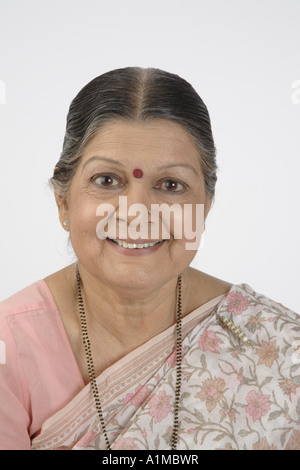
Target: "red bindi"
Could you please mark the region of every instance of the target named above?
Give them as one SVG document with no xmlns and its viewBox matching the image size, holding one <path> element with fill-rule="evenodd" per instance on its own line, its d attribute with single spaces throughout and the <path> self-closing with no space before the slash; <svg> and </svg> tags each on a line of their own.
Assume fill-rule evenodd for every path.
<svg viewBox="0 0 300 470">
<path fill-rule="evenodd" d="M 140 169 L 134 169 L 133 174 L 133 176 L 137 178 L 141 178 L 143 175 L 143 171 Z"/>
</svg>

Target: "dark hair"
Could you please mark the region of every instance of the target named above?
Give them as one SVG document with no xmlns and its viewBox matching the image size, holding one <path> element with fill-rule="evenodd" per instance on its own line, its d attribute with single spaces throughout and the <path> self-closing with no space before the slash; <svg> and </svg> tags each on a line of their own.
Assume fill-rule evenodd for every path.
<svg viewBox="0 0 300 470">
<path fill-rule="evenodd" d="M 204 177 L 207 196 L 213 200 L 217 176 L 216 151 L 213 138 L 209 114 L 206 106 L 195 90 L 188 82 L 177 75 L 154 68 L 127 67 L 110 71 L 95 78 L 83 87 L 71 103 L 68 114 L 62 152 L 50 182 L 56 191 L 63 196 L 67 194 L 73 177 L 75 173 L 85 148 L 103 124 L 113 120 L 132 120 L 141 122 L 161 118 L 172 120 L 182 125 L 192 136 L 199 151 L 201 167 Z"/>
</svg>

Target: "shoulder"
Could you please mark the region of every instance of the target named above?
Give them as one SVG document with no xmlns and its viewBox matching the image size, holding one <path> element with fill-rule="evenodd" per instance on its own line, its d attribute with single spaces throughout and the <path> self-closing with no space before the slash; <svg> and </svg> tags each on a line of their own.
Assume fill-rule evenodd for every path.
<svg viewBox="0 0 300 470">
<path fill-rule="evenodd" d="M 252 319 L 256 318 L 256 321 L 263 318 L 276 327 L 280 324 L 288 322 L 298 325 L 300 325 L 300 315 L 287 307 L 263 294 L 259 293 L 246 283 L 237 285 L 233 285 L 225 297 L 221 308 L 231 314 L 235 319 L 240 317 L 248 322 Z"/>
<path fill-rule="evenodd" d="M 229 292 L 233 285 L 233 284 L 217 278 L 193 268 L 189 267 L 184 273 L 183 278 L 183 286 L 184 290 L 183 301 L 185 303 L 183 309 L 188 313 L 203 305 L 213 299 L 220 296 L 225 295 Z"/>
<path fill-rule="evenodd" d="M 51 321 L 47 321 L 54 315 L 48 315 L 54 308 L 53 301 L 44 281 L 39 280 L 0 302 L 0 364 L 6 364 L 0 370 L 2 385 L 3 386 L 5 380 L 9 383 L 14 383 L 16 388 L 15 393 L 22 393 L 19 391 L 25 389 L 25 373 L 21 363 L 29 357 L 31 349 L 35 347 L 39 343 L 43 342 L 49 333 L 49 325 Z"/>
<path fill-rule="evenodd" d="M 255 352 L 260 358 L 260 363 L 270 364 L 281 357 L 282 361 L 286 360 L 291 365 L 295 357 L 294 352 L 300 344 L 300 315 L 287 307 L 263 294 L 259 293 L 246 283 L 233 286 L 220 304 L 218 310 L 219 317 L 223 316 L 229 320 L 245 334 L 254 347 Z"/>
<path fill-rule="evenodd" d="M 0 303 L 0 324 L 2 325 L 5 323 L 17 320 L 35 313 L 48 311 L 56 308 L 55 302 L 47 285 L 44 280 L 38 280 L 2 301 Z"/>
</svg>

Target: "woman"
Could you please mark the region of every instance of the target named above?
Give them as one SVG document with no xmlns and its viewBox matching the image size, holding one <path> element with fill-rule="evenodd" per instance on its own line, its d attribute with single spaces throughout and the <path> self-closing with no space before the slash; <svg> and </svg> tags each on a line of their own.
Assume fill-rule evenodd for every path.
<svg viewBox="0 0 300 470">
<path fill-rule="evenodd" d="M 203 224 L 213 201 L 217 171 L 214 142 L 206 106 L 191 86 L 178 76 L 155 69 L 126 68 L 109 72 L 94 79 L 82 89 L 71 103 L 62 153 L 51 180 L 62 226 L 69 234 L 78 262 L 28 287 L 0 304 L 0 338 L 5 346 L 6 361 L 1 366 L 0 398 L 1 417 L 0 446 L 4 449 L 273 449 L 300 448 L 300 398 L 299 363 L 295 348 L 300 335 L 299 315 L 254 291 L 248 284 L 234 285 L 189 267 L 199 244 L 187 248 L 192 233 L 199 232 L 197 208 L 202 207 Z M 168 225 L 164 210 L 174 206 Z M 137 223 L 136 204 L 142 214 Z M 181 210 L 192 209 L 185 218 Z"/>
</svg>

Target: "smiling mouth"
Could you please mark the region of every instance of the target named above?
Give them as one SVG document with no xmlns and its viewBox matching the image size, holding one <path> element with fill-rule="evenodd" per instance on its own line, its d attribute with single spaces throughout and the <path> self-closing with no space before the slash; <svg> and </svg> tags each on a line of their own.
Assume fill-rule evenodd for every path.
<svg viewBox="0 0 300 470">
<path fill-rule="evenodd" d="M 160 240 L 152 242 L 149 241 L 145 243 L 131 243 L 124 241 L 126 240 L 112 239 L 108 238 L 108 240 L 112 241 L 118 245 L 124 248 L 133 249 L 141 249 L 155 246 L 161 243 L 166 240 Z"/>
</svg>

